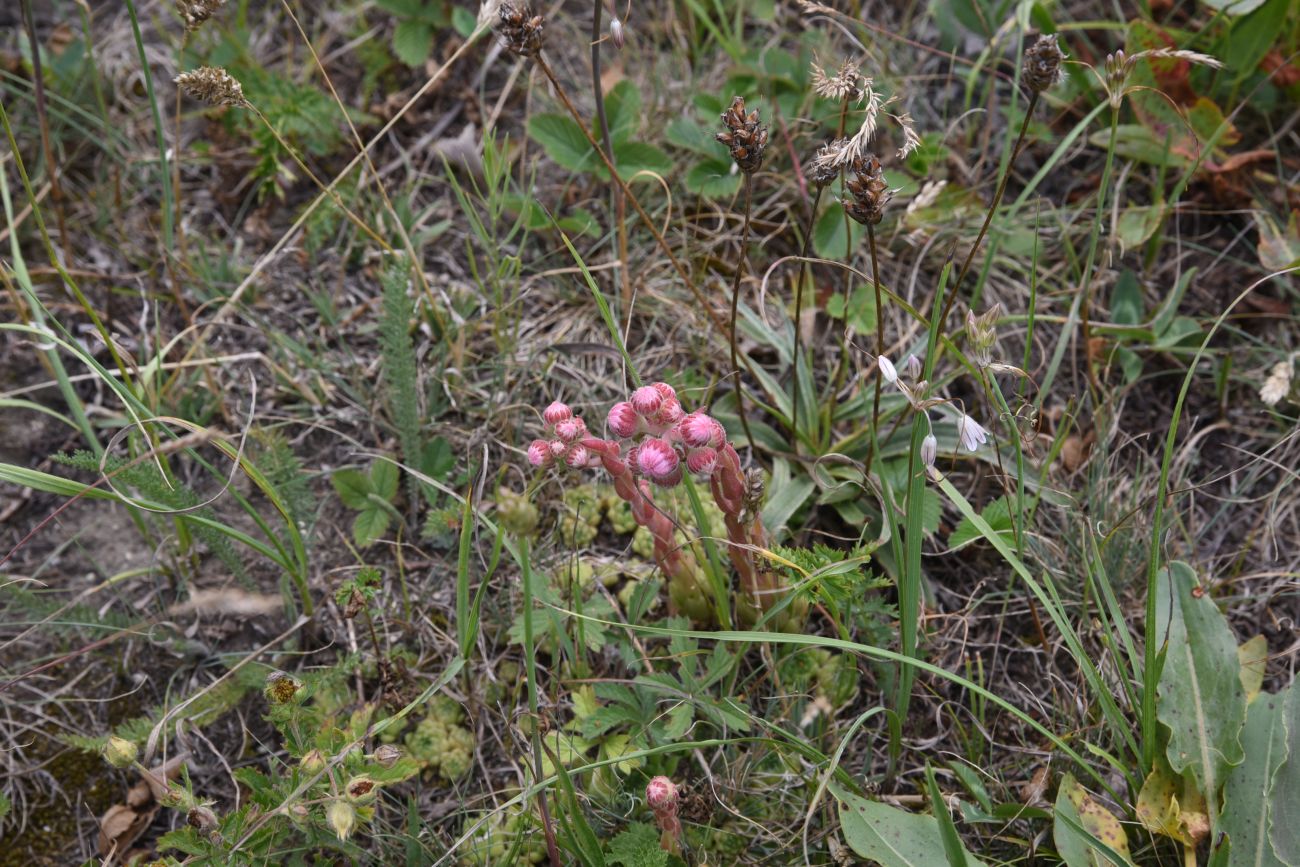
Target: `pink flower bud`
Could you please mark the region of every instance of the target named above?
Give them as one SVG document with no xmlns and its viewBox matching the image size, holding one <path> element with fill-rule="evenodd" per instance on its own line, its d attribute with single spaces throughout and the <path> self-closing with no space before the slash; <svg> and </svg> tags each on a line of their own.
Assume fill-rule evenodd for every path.
<svg viewBox="0 0 1300 867">
<path fill-rule="evenodd" d="M 637 451 L 636 460 L 636 465 L 640 472 L 656 481 L 669 479 L 679 468 L 679 458 L 676 452 L 669 443 L 661 439 L 655 438 L 648 438 L 642 443 Z"/>
<path fill-rule="evenodd" d="M 610 37 L 616 48 L 621 50 L 625 44 L 626 38 L 624 26 L 618 17 L 613 17 L 609 24 L 609 31 Z"/>
<path fill-rule="evenodd" d="M 647 784 L 646 793 L 647 805 L 656 813 L 664 813 L 675 812 L 678 804 L 678 790 L 674 783 L 666 776 L 656 776 Z"/>
<path fill-rule="evenodd" d="M 720 423 L 711 417 L 701 412 L 694 412 L 684 417 L 678 424 L 678 430 L 685 445 L 691 448 L 720 448 L 725 438 L 725 432 Z"/>
<path fill-rule="evenodd" d="M 652 480 L 656 486 L 664 488 L 671 488 L 680 484 L 684 476 L 682 464 L 679 463 L 672 472 L 666 475 L 653 477 Z"/>
<path fill-rule="evenodd" d="M 616 437 L 627 439 L 635 435 L 639 429 L 640 419 L 632 404 L 628 402 L 619 402 L 612 406 L 607 417 L 607 425 Z"/>
<path fill-rule="evenodd" d="M 701 475 L 707 475 L 712 474 L 717 464 L 717 451 L 710 447 L 693 448 L 688 451 L 686 459 L 687 468 L 692 474 Z"/>
<path fill-rule="evenodd" d="M 545 467 L 554 459 L 548 442 L 539 439 L 533 441 L 529 446 L 527 452 L 527 457 L 530 464 L 535 467 Z"/>
<path fill-rule="evenodd" d="M 658 411 L 655 416 L 655 422 L 666 427 L 677 424 L 685 415 L 684 411 L 676 398 L 665 398 Z"/>
<path fill-rule="evenodd" d="M 557 458 L 564 454 L 567 448 L 566 444 L 560 440 L 549 441 L 548 446 L 552 454 L 553 458 Z"/>
<path fill-rule="evenodd" d="M 674 400 L 678 398 L 674 388 L 665 382 L 656 382 L 651 385 L 661 395 L 664 400 Z"/>
<path fill-rule="evenodd" d="M 572 418 L 572 412 L 569 406 L 559 401 L 554 401 L 542 413 L 544 419 L 547 424 L 554 426 L 565 420 Z"/>
<path fill-rule="evenodd" d="M 662 394 L 653 386 L 645 386 L 637 389 L 632 395 L 630 402 L 637 413 L 645 417 L 650 417 L 658 411 L 664 399 Z"/>
<path fill-rule="evenodd" d="M 585 424 L 581 418 L 577 417 L 563 420 L 555 425 L 555 434 L 562 441 L 566 443 L 571 443 L 585 436 L 587 432 Z"/>
<path fill-rule="evenodd" d="M 571 446 L 568 450 L 565 456 L 565 461 L 568 466 L 575 469 L 583 468 L 589 465 L 591 456 L 589 451 L 583 446 L 579 444 Z"/>
</svg>

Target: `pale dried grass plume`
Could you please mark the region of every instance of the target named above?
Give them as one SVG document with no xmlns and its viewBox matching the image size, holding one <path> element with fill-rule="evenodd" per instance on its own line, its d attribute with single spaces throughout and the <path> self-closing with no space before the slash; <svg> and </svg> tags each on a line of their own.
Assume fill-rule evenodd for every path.
<svg viewBox="0 0 1300 867">
<path fill-rule="evenodd" d="M 204 66 L 192 71 L 181 73 L 173 80 L 186 95 L 214 106 L 242 106 L 247 105 L 240 82 L 222 68 Z"/>
</svg>

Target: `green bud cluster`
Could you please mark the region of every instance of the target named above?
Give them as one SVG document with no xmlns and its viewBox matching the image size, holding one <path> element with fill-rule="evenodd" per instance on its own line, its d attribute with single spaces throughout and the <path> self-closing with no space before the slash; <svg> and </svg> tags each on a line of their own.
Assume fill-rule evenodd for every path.
<svg viewBox="0 0 1300 867">
<path fill-rule="evenodd" d="M 422 767 L 432 771 L 448 781 L 453 781 L 463 776 L 471 768 L 475 746 L 473 733 L 462 725 L 463 711 L 457 703 L 445 696 L 437 696 L 431 701 L 428 715 L 406 737 L 404 742 L 409 755 L 420 763 Z"/>
<path fill-rule="evenodd" d="M 498 487 L 496 494 L 497 517 L 501 525 L 516 536 L 530 536 L 534 534 L 539 521 L 539 509 L 522 493 L 518 493 L 504 487 Z"/>
<path fill-rule="evenodd" d="M 782 660 L 779 669 L 784 688 L 793 691 L 805 692 L 824 697 L 833 708 L 838 709 L 848 704 L 855 698 L 860 677 L 854 660 L 851 655 L 835 653 L 825 648 L 813 647 L 801 649 Z"/>
</svg>

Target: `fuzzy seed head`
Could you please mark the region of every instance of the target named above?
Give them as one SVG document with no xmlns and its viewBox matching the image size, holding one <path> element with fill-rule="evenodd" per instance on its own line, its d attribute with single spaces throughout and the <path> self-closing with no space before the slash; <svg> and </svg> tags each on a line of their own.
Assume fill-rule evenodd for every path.
<svg viewBox="0 0 1300 867">
<path fill-rule="evenodd" d="M 1259 396 L 1262 402 L 1269 406 L 1275 406 L 1290 393 L 1293 374 L 1293 361 L 1289 358 L 1278 362 L 1272 368 L 1260 389 Z"/>
<path fill-rule="evenodd" d="M 549 465 L 554 458 L 549 444 L 546 440 L 536 439 L 529 446 L 527 452 L 527 457 L 530 464 L 534 467 L 544 467 Z"/>
<path fill-rule="evenodd" d="M 572 409 L 567 405 L 559 401 L 553 401 L 542 413 L 544 421 L 549 425 L 554 426 L 573 417 Z"/>
<path fill-rule="evenodd" d="M 1058 43 L 1056 34 L 1047 34 L 1038 37 L 1034 44 L 1024 52 L 1022 78 L 1033 93 L 1041 93 L 1058 83 L 1063 77 L 1061 66 L 1065 56 Z"/>
<path fill-rule="evenodd" d="M 225 4 L 226 0 L 176 0 L 175 6 L 178 13 L 183 19 L 187 32 L 197 31 L 207 20 Z"/>
<path fill-rule="evenodd" d="M 402 749 L 392 744 L 384 744 L 377 748 L 373 755 L 374 761 L 383 768 L 388 769 L 393 767 L 402 757 Z"/>
<path fill-rule="evenodd" d="M 186 95 L 214 106 L 242 106 L 247 104 L 240 82 L 222 68 L 205 66 L 192 71 L 181 73 L 173 80 Z"/>
<path fill-rule="evenodd" d="M 525 4 L 503 3 L 499 9 L 496 29 L 504 45 L 512 52 L 523 57 L 536 57 L 541 51 L 545 19 L 539 15 L 534 15 L 530 7 Z"/>
<path fill-rule="evenodd" d="M 624 439 L 633 437 L 639 430 L 641 421 L 640 417 L 631 403 L 624 401 L 613 405 L 609 411 L 607 418 L 607 425 L 617 438 Z"/>
<path fill-rule="evenodd" d="M 334 830 L 340 841 L 346 841 L 356 828 L 357 820 L 356 808 L 346 800 L 336 799 L 329 804 L 326 811 L 326 816 L 330 827 Z"/>
</svg>

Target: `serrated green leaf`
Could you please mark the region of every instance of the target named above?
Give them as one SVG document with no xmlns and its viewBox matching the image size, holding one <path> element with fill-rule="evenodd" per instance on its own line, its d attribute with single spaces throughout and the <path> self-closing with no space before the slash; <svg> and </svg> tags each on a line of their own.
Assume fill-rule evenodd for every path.
<svg viewBox="0 0 1300 867">
<path fill-rule="evenodd" d="M 381 459 L 376 459 L 370 470 L 370 480 L 373 493 L 385 500 L 390 501 L 396 496 L 398 488 L 399 472 L 397 465 L 389 460 Z"/>
<path fill-rule="evenodd" d="M 575 172 L 593 171 L 600 163 L 599 158 L 578 125 L 569 117 L 554 113 L 532 115 L 527 124 L 528 134 L 543 147 L 549 157 L 558 164 Z"/>
<path fill-rule="evenodd" d="M 739 173 L 733 171 L 734 164 L 719 158 L 710 158 L 697 163 L 687 172 L 684 182 L 686 189 L 690 192 L 701 197 L 719 199 L 732 197 L 739 191 L 742 181 Z"/>
<path fill-rule="evenodd" d="M 941 830 L 934 816 L 912 814 L 897 808 L 853 795 L 831 785 L 831 791 L 839 801 L 841 828 L 846 842 L 859 856 L 876 861 L 883 867 L 937 867 L 948 863 Z M 985 863 L 963 849 L 967 867 L 985 867 Z"/>
<path fill-rule="evenodd" d="M 411 67 L 421 66 L 431 55 L 434 34 L 432 26 L 424 21 L 409 19 L 399 23 L 393 32 L 392 43 L 394 54 L 400 61 Z"/>
<path fill-rule="evenodd" d="M 354 540 L 359 547 L 367 547 L 382 537 L 389 524 L 389 516 L 387 512 L 378 508 L 367 508 L 358 512 L 352 524 L 352 531 Z"/>
<path fill-rule="evenodd" d="M 1053 833 L 1058 852 L 1068 867 L 1107 867 L 1112 864 L 1121 867 L 1132 864 L 1126 835 L 1118 819 L 1114 816 L 1071 776 L 1068 772 L 1060 783 L 1056 802 Z M 1100 849 L 1089 835 L 1105 847 Z M 1088 833 L 1079 833 L 1079 826 Z"/>
<path fill-rule="evenodd" d="M 372 492 L 373 488 L 369 477 L 360 470 L 352 469 L 340 469 L 332 474 L 331 483 L 343 503 L 350 508 L 357 509 L 368 508 L 368 495 Z"/>
<path fill-rule="evenodd" d="M 642 115 L 642 105 L 639 90 L 629 79 L 622 79 L 605 96 L 605 104 L 606 116 L 610 131 L 610 137 L 617 153 L 619 144 L 628 140 L 638 131 Z"/>
<path fill-rule="evenodd" d="M 680 117 L 670 122 L 664 130 L 664 137 L 667 142 L 679 148 L 690 151 L 721 162 L 726 154 L 725 147 L 714 138 L 714 133 L 710 131 L 702 124 L 690 118 Z"/>
<path fill-rule="evenodd" d="M 856 251 L 864 241 L 866 230 L 864 226 L 852 220 L 848 220 L 848 228 L 842 206 L 837 202 L 832 202 L 818 219 L 814 231 L 814 247 L 817 254 L 822 257 L 841 261 L 846 255 L 846 238 L 850 239 L 847 244 L 851 251 Z"/>
<path fill-rule="evenodd" d="M 619 174 L 625 181 L 654 181 L 654 175 L 665 176 L 672 170 L 672 162 L 663 152 L 653 145 L 643 142 L 627 141 L 614 144 L 615 164 Z M 605 175 L 603 167 L 597 173 Z"/>
<path fill-rule="evenodd" d="M 1161 571 L 1157 584 L 1157 624 L 1168 625 L 1166 658 L 1157 689 L 1157 717 L 1171 732 L 1166 753 L 1171 767 L 1176 773 L 1191 772 L 1201 792 L 1214 799 L 1229 767 L 1239 764 L 1244 757 L 1239 735 L 1245 720 L 1245 700 L 1235 639 L 1220 610 L 1198 582 L 1193 568 L 1177 560 Z"/>
<path fill-rule="evenodd" d="M 1283 715 L 1289 693 L 1295 690 L 1294 686 L 1278 695 L 1262 694 L 1249 705 L 1241 739 L 1245 755 L 1244 761 L 1230 771 L 1224 787 L 1224 806 L 1218 829 L 1228 835 L 1233 844 L 1224 862 L 1230 867 L 1285 867 L 1284 862 L 1277 857 L 1269 838 L 1270 809 L 1274 802 L 1273 791 L 1276 772 L 1287 758 L 1286 733 L 1283 723 Z"/>
</svg>

